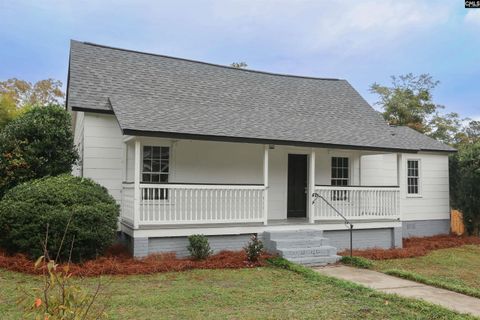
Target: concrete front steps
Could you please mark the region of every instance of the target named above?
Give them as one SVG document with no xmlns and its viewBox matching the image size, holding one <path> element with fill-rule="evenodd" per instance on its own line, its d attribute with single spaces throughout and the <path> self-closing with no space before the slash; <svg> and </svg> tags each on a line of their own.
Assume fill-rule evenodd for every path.
<svg viewBox="0 0 480 320">
<path fill-rule="evenodd" d="M 305 230 L 285 231 L 266 231 L 263 236 L 265 246 L 269 252 L 276 254 L 290 261 L 305 265 L 324 265 L 337 262 L 341 257 L 337 255 L 337 249 L 329 245 L 329 240 L 323 236 L 323 231 L 319 230 L 315 230 L 303 229 Z"/>
</svg>

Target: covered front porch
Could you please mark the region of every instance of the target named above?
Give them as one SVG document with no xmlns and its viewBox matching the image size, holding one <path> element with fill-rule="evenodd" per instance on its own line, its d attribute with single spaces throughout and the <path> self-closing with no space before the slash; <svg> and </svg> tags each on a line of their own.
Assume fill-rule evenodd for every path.
<svg viewBox="0 0 480 320">
<path fill-rule="evenodd" d="M 314 226 L 332 230 L 344 222 L 331 206 L 338 210 L 349 220 L 372 225 L 398 221 L 400 217 L 399 154 L 388 154 L 394 161 L 394 167 L 386 174 L 380 170 L 376 172 L 371 160 L 366 163 L 363 158 L 386 153 L 364 150 L 343 150 L 302 147 L 191 140 L 172 140 L 160 138 L 125 137 L 125 162 L 121 204 L 121 224 L 132 231 L 162 230 L 162 234 L 179 234 L 175 229 L 192 229 L 212 230 L 216 228 L 244 228 L 251 230 L 292 226 Z M 320 196 L 314 201 L 314 194 Z"/>
</svg>

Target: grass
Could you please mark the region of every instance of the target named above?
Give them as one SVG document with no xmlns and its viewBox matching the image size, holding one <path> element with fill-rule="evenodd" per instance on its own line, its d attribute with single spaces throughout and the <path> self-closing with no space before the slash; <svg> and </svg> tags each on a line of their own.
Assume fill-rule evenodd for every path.
<svg viewBox="0 0 480 320">
<path fill-rule="evenodd" d="M 240 319 L 356 319 L 360 318 L 371 319 L 470 319 L 471 317 L 455 313 L 421 301 L 407 299 L 381 293 L 350 283 L 321 275 L 310 269 L 290 263 L 282 259 L 273 259 L 271 267 L 244 269 L 216 270 L 195 270 L 183 272 L 174 272 L 140 276 L 114 276 L 102 277 L 102 281 L 106 282 L 100 301 L 106 305 L 109 319 Z M 16 299 L 22 295 L 22 290 L 29 290 L 40 285 L 41 278 L 0 269 L 0 319 L 20 319 L 21 314 L 15 303 Z M 78 281 L 84 281 L 86 285 L 95 285 L 99 278 L 86 278 Z"/>
<path fill-rule="evenodd" d="M 374 269 L 393 275 L 434 286 L 443 288 L 476 297 L 480 298 L 480 258 L 480 246 L 476 245 L 467 245 L 454 248 L 435 250 L 424 256 L 415 258 L 382 260 L 374 261 Z"/>
<path fill-rule="evenodd" d="M 340 261 L 344 264 L 359 268 L 366 269 L 371 269 L 373 266 L 373 262 L 367 259 L 362 257 L 352 256 L 353 257 L 347 256 L 343 256 Z"/>
</svg>

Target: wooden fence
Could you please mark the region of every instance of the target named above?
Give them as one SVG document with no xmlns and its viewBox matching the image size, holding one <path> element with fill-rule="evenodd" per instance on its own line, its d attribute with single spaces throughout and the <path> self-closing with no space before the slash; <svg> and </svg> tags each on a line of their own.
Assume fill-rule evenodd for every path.
<svg viewBox="0 0 480 320">
<path fill-rule="evenodd" d="M 463 214 L 457 210 L 451 210 L 451 232 L 458 235 L 463 235 L 465 232 L 465 226 L 463 220 Z"/>
</svg>

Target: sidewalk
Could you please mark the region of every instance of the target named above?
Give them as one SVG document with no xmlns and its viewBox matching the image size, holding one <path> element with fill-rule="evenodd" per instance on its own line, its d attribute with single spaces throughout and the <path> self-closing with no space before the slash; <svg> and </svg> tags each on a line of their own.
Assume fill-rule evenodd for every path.
<svg viewBox="0 0 480 320">
<path fill-rule="evenodd" d="M 480 316 L 480 299 L 475 298 L 454 292 L 391 276 L 375 271 L 344 266 L 334 265 L 336 266 L 314 267 L 313 269 L 322 274 L 350 281 L 359 284 L 387 293 L 395 294 L 406 297 L 421 299 L 461 313 L 469 313 L 475 316 Z"/>
</svg>

